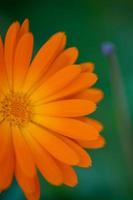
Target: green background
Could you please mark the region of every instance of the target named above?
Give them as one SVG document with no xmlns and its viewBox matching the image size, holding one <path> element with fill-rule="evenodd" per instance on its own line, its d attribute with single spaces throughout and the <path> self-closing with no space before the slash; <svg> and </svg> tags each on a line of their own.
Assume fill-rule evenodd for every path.
<svg viewBox="0 0 133 200">
<path fill-rule="evenodd" d="M 77 0 L 55 0 L 51 1 L 41 0 L 7 0 L 3 1 L 0 1 L 0 31 L 3 36 L 7 28 L 12 21 L 17 20 L 23 21 L 26 17 L 30 19 L 31 29 L 35 36 L 35 53 L 43 43 L 54 33 L 60 31 L 65 31 L 68 37 L 68 46 L 76 46 L 79 48 L 80 54 L 78 62 L 88 61 L 93 61 L 96 65 L 95 70 L 99 77 L 99 82 L 97 86 L 103 89 L 105 94 L 105 97 L 98 107 L 95 117 L 104 123 L 105 128 L 103 134 L 107 140 L 107 144 L 105 148 L 99 150 L 95 150 L 90 152 L 93 158 L 93 165 L 91 169 L 77 169 L 79 178 L 79 184 L 74 188 L 62 187 L 55 187 L 46 183 L 44 179 L 40 176 L 41 188 L 41 200 L 69 200 L 73 199 L 92 200 L 133 200 L 133 186 L 131 182 L 133 180 L 129 172 L 125 159 L 125 157 L 129 156 L 124 154 L 123 145 L 121 142 L 121 133 L 118 128 L 119 114 L 117 109 L 119 101 L 116 105 L 115 97 L 111 89 L 112 83 L 110 77 L 110 68 L 109 63 L 101 51 L 101 44 L 105 41 L 111 41 L 116 45 L 120 68 L 122 75 L 122 80 L 124 85 L 124 89 L 131 118 L 133 119 L 133 35 L 133 1 L 131 0 Z M 0 200 L 25 200 L 24 196 L 22 192 L 15 181 L 14 182 L 11 187 L 0 195 Z M 127 130 L 125 130 L 124 135 L 125 139 L 127 136 Z M 130 139 L 133 139 L 132 134 Z"/>
</svg>

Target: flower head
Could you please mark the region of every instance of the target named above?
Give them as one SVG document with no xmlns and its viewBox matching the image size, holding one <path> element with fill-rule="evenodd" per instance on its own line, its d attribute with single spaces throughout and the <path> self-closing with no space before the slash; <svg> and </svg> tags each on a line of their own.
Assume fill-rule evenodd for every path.
<svg viewBox="0 0 133 200">
<path fill-rule="evenodd" d="M 61 32 L 54 34 L 40 49 L 31 62 L 33 47 L 33 35 L 29 30 L 29 23 L 26 19 L 21 26 L 18 22 L 14 22 L 9 28 L 6 34 L 4 44 L 0 37 L 0 128 L 0 191 L 5 190 L 12 182 L 14 176 L 24 192 L 28 200 L 38 200 L 40 195 L 39 180 L 38 182 L 37 168 L 47 181 L 54 185 L 59 185 L 63 184 L 74 187 L 77 183 L 77 177 L 73 166 L 86 167 L 91 167 L 91 158 L 83 148 L 91 149 L 95 148 L 99 148 L 103 146 L 105 142 L 103 138 L 100 134 L 102 127 L 101 123 L 86 116 L 92 113 L 96 110 L 96 105 L 101 99 L 103 95 L 102 91 L 92 87 L 97 80 L 97 75 L 93 72 L 94 68 L 92 63 L 73 64 L 77 61 L 78 53 L 77 48 L 73 47 L 65 49 L 66 39 L 66 35 Z"/>
</svg>

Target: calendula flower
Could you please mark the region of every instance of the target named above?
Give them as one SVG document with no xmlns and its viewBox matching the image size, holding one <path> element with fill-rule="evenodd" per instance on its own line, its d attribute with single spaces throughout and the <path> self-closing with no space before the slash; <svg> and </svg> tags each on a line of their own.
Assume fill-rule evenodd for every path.
<svg viewBox="0 0 133 200">
<path fill-rule="evenodd" d="M 91 167 L 91 159 L 89 155 L 83 148 L 93 149 L 102 147 L 105 142 L 103 138 L 100 134 L 102 127 L 101 123 L 86 116 L 92 113 L 96 110 L 96 105 L 101 99 L 103 95 L 102 90 L 91 88 L 97 80 L 97 76 L 93 71 L 93 63 L 74 64 L 78 56 L 78 51 L 74 46 L 65 50 L 66 39 L 66 35 L 61 32 L 55 34 L 43 45 L 32 60 L 33 40 L 33 35 L 29 30 L 29 23 L 26 19 L 21 26 L 18 22 L 14 22 L 9 28 L 6 34 L 4 44 L 0 38 L 0 191 L 4 190 L 12 184 L 12 179 L 15 177 L 18 183 L 24 192 L 28 200 L 38 200 L 40 196 L 40 191 L 37 170 L 38 169 L 47 181 L 54 185 L 59 185 L 63 184 L 74 187 L 77 183 L 77 177 L 73 166 L 86 167 Z"/>
</svg>

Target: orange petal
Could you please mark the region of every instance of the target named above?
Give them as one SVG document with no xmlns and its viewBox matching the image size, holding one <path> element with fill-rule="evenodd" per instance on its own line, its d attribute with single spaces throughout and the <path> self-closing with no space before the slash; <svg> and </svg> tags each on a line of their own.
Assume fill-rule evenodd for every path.
<svg viewBox="0 0 133 200">
<path fill-rule="evenodd" d="M 61 140 L 49 131 L 45 129 L 44 128 L 39 126 L 32 123 L 27 127 L 27 131 L 29 131 L 29 132 L 36 140 L 37 141 L 52 155 L 57 159 L 68 164 L 75 165 L 79 162 L 78 158 L 74 151 Z"/>
<path fill-rule="evenodd" d="M 83 116 L 91 113 L 95 111 L 96 110 L 96 106 L 93 102 L 85 100 L 72 99 L 70 100 L 63 100 L 46 104 L 41 105 L 36 107 L 36 113 L 46 116 L 66 117 L 74 117 Z"/>
<path fill-rule="evenodd" d="M 51 66 L 46 75 L 46 77 L 48 77 L 52 75 L 61 69 L 67 66 L 71 65 L 77 60 L 78 54 L 78 49 L 74 47 L 70 47 L 72 48 L 69 48 L 65 50 L 59 55 Z"/>
<path fill-rule="evenodd" d="M 0 164 L 0 191 L 2 191 L 8 188 L 11 184 L 13 180 L 14 172 L 14 161 L 13 148 L 11 149 L 10 147 L 10 153 L 7 155 L 6 156 L 3 163 Z"/>
<path fill-rule="evenodd" d="M 6 89 L 8 85 L 7 82 L 7 76 L 5 67 L 4 56 L 4 51 L 3 42 L 1 36 L 0 37 L 0 79 L 2 84 L 0 84 L 0 90 L 3 91 L 4 91 L 6 86 Z"/>
<path fill-rule="evenodd" d="M 27 78 L 26 78 L 24 90 L 28 91 L 26 90 L 32 87 L 35 82 L 39 82 L 38 81 L 43 74 L 44 77 L 44 74 L 48 69 L 50 65 L 55 59 L 57 56 L 63 49 L 65 45 L 66 37 L 64 33 L 59 32 L 51 37 L 41 48 L 38 52 L 33 61 L 32 62 L 27 74 Z"/>
<path fill-rule="evenodd" d="M 94 70 L 94 64 L 90 62 L 85 62 L 87 63 L 81 63 L 80 65 L 82 69 L 83 72 L 93 72 Z"/>
<path fill-rule="evenodd" d="M 102 148 L 105 144 L 106 143 L 104 138 L 101 136 L 99 136 L 96 140 L 88 141 L 84 141 L 78 140 L 78 142 L 82 147 L 92 149 Z"/>
<path fill-rule="evenodd" d="M 86 99 L 94 102 L 97 103 L 102 99 L 104 95 L 102 91 L 99 89 L 94 88 L 90 88 L 90 89 L 84 91 L 80 93 L 73 97 L 81 99 Z"/>
<path fill-rule="evenodd" d="M 99 135 L 98 131 L 91 125 L 85 123 L 79 120 L 67 118 L 48 117 L 43 117 L 38 115 L 35 120 L 39 123 L 48 128 L 49 129 L 50 129 L 65 136 L 75 139 L 88 140 L 88 141 L 91 140 L 97 139 Z"/>
<path fill-rule="evenodd" d="M 64 180 L 64 184 L 68 186 L 73 187 L 77 185 L 78 183 L 78 179 L 76 173 L 72 167 L 68 165 L 63 164 L 65 163 L 60 163 L 60 167 L 62 171 Z"/>
<path fill-rule="evenodd" d="M 90 87 L 97 81 L 97 77 L 96 75 L 92 73 L 84 72 L 85 73 L 81 73 L 74 81 L 73 79 L 73 82 L 64 88 L 56 94 L 43 100 L 43 102 L 47 102 L 55 100 L 64 98 L 73 96 L 74 95 Z"/>
<path fill-rule="evenodd" d="M 18 22 L 14 22 L 9 28 L 6 35 L 5 40 L 5 62 L 7 70 L 8 79 L 10 84 L 10 87 L 12 87 L 13 79 L 13 65 L 14 53 L 16 45 L 17 39 L 18 34 L 20 26 Z"/>
<path fill-rule="evenodd" d="M 27 176 L 31 178 L 32 176 L 33 178 L 36 172 L 35 167 L 33 160 L 32 154 L 29 147 L 28 146 L 26 142 L 24 137 L 19 129 L 20 128 L 18 128 L 14 126 L 12 132 L 13 130 L 13 140 L 15 152 L 16 158 L 16 160 L 18 164 L 21 169 L 26 175 Z"/>
<path fill-rule="evenodd" d="M 88 90 L 89 99 L 95 102 L 96 103 L 97 103 L 102 100 L 102 99 L 104 95 L 104 92 L 103 94 L 102 90 L 94 88 L 92 88 Z"/>
<path fill-rule="evenodd" d="M 41 87 L 37 90 L 36 90 L 34 94 L 32 94 L 32 98 L 37 100 L 46 98 L 47 97 L 53 95 L 57 92 L 64 88 L 65 87 L 69 84 L 78 76 L 80 72 L 80 68 L 76 65 L 73 65 L 69 66 L 65 68 L 64 68 L 58 72 L 56 73 L 46 81 L 43 83 Z"/>
<path fill-rule="evenodd" d="M 27 71 L 31 60 L 33 47 L 33 35 L 31 33 L 27 33 L 23 36 L 22 36 L 16 48 L 14 62 L 14 73 L 13 73 L 14 86 L 15 90 L 19 90 L 22 85 L 22 84 L 24 80 L 25 75 Z"/>
<path fill-rule="evenodd" d="M 29 20 L 27 19 L 25 19 L 20 28 L 19 34 L 19 38 L 20 38 L 25 34 L 29 32 Z"/>
<path fill-rule="evenodd" d="M 77 143 L 73 141 L 72 140 L 62 136 L 60 136 L 63 141 L 68 145 L 76 152 L 78 156 L 80 161 L 77 165 L 77 166 L 82 167 L 90 167 L 92 164 L 91 158 L 85 150 Z"/>
<path fill-rule="evenodd" d="M 82 118 L 82 119 L 85 123 L 90 124 L 93 126 L 100 132 L 103 130 L 103 126 L 102 123 L 94 119 L 90 118 Z"/>
<path fill-rule="evenodd" d="M 58 185 L 62 184 L 63 180 L 62 175 L 62 173 L 60 169 L 57 165 L 55 161 L 49 153 L 37 143 L 35 139 L 29 134 L 28 135 L 26 131 L 25 133 L 25 136 L 34 156 L 35 161 L 36 165 L 46 180 L 52 184 L 57 185 Z"/>
<path fill-rule="evenodd" d="M 0 122 L 0 163 L 3 162 L 4 159 L 6 154 L 8 154 L 9 149 L 8 147 L 10 143 L 11 138 L 11 134 L 10 127 L 7 123 L 3 122 Z"/>
<path fill-rule="evenodd" d="M 26 196 L 27 199 L 30 200 L 35 200 L 39 199 L 40 195 L 40 186 L 39 181 L 36 173 L 34 176 L 34 177 L 25 176 L 27 175 L 22 171 L 20 166 L 19 165 L 17 161 L 16 163 L 16 168 L 15 173 L 16 179 L 18 183 L 24 192 Z"/>
<path fill-rule="evenodd" d="M 4 190 L 8 187 L 9 187 L 13 179 L 14 169 L 14 156 L 12 142 L 11 134 L 11 130 L 9 126 L 4 122 L 0 124 L 0 149 L 1 147 L 0 156 L 0 191 Z"/>
<path fill-rule="evenodd" d="M 2 73 L 4 73 L 4 61 L 3 48 L 3 42 L 1 36 L 0 37 L 0 73 L 1 71 L 0 75 L 0 79 L 3 78 L 3 75 L 6 76 Z M 0 85 L 0 87 L 1 87 L 1 86 Z"/>
</svg>

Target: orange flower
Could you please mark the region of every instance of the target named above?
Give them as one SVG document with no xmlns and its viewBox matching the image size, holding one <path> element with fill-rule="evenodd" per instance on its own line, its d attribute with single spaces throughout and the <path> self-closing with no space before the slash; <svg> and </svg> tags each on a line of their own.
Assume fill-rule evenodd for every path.
<svg viewBox="0 0 133 200">
<path fill-rule="evenodd" d="M 0 190 L 2 191 L 9 187 L 14 176 L 15 176 L 18 183 L 24 192 L 28 200 L 38 200 L 40 195 L 39 183 L 36 169 L 38 169 L 47 181 L 52 184 L 57 185 L 63 184 L 74 187 L 77 183 L 77 176 L 72 166 L 87 167 L 91 167 L 91 158 L 83 148 L 99 148 L 103 146 L 105 142 L 102 136 L 100 136 L 100 132 L 103 128 L 100 122 L 90 118 L 86 118 L 87 115 L 93 113 L 96 109 L 96 104 L 100 101 L 103 96 L 102 90 L 91 88 L 97 80 L 97 76 L 93 71 L 93 63 L 74 64 L 78 56 L 78 50 L 74 47 L 64 50 L 66 42 L 66 37 L 64 33 L 60 32 L 52 36 L 41 48 L 31 62 L 33 46 L 33 36 L 29 29 L 29 23 L 26 19 L 21 26 L 18 22 L 14 22 L 9 28 L 6 35 L 4 45 L 1 38 L 0 41 L 0 121 Z"/>
</svg>

